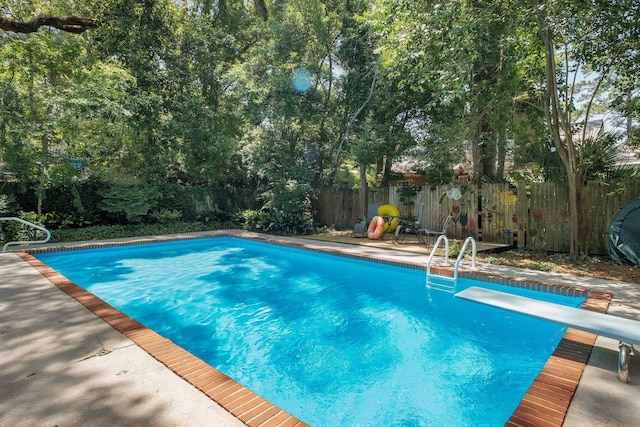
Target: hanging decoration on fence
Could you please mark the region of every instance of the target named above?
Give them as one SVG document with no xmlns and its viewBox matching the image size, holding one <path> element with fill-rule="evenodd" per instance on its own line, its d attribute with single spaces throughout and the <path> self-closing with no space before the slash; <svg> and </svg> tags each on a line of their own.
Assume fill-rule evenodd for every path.
<svg viewBox="0 0 640 427">
<path fill-rule="evenodd" d="M 498 191 L 497 194 L 497 198 L 499 203 L 503 206 L 509 207 L 515 205 L 517 201 L 517 196 L 510 190 L 506 190 L 504 191 Z"/>
<path fill-rule="evenodd" d="M 466 212 L 460 214 L 460 220 L 459 218 L 460 225 L 464 228 L 467 226 L 468 222 L 468 213 Z"/>
<path fill-rule="evenodd" d="M 445 196 L 452 200 L 456 201 L 461 199 L 462 197 L 462 192 L 459 187 L 454 187 L 444 191 L 440 196 L 439 201 L 440 205 L 444 200 Z"/>
<path fill-rule="evenodd" d="M 453 222 L 457 224 L 460 216 L 460 205 L 454 204 L 451 209 L 452 218 Z"/>
<path fill-rule="evenodd" d="M 542 209 L 536 209 L 532 211 L 532 215 L 534 219 L 534 220 L 539 221 L 543 218 L 543 213 Z"/>
<path fill-rule="evenodd" d="M 460 200 L 460 199 L 462 196 L 462 194 L 459 188 L 455 187 L 452 188 L 446 191 L 447 196 L 451 199 L 454 200 Z"/>
</svg>

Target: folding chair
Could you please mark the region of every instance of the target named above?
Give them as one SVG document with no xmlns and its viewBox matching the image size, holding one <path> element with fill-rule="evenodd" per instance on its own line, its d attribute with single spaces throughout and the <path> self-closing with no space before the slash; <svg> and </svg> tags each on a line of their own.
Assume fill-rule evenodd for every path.
<svg viewBox="0 0 640 427">
<path fill-rule="evenodd" d="M 419 231 L 422 226 L 423 217 L 424 211 L 424 203 L 421 203 L 418 207 L 418 216 L 417 220 L 413 221 L 408 220 L 400 218 L 400 223 L 397 227 L 395 231 L 394 238 L 394 243 L 403 243 L 405 239 L 407 234 L 415 234 L 417 237 L 419 243 L 423 243 L 420 235 L 418 231 Z"/>
<path fill-rule="evenodd" d="M 352 233 L 352 237 L 367 237 L 367 233 L 369 224 L 375 215 L 376 216 L 378 213 L 378 209 L 379 205 L 376 203 L 369 203 L 368 205 L 366 218 L 360 218 L 355 222 Z"/>
<path fill-rule="evenodd" d="M 419 229 L 418 231 L 419 239 L 421 242 L 426 244 L 426 237 L 430 236 L 433 237 L 434 243 L 436 237 L 442 235 L 446 235 L 446 231 L 450 224 L 453 220 L 453 216 L 449 215 L 447 216 L 441 216 L 437 219 L 436 223 L 432 229 Z"/>
</svg>

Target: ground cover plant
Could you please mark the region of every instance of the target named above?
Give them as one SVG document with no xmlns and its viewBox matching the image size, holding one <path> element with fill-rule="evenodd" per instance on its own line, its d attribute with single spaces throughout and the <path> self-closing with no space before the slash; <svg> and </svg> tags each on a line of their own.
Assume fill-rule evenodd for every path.
<svg viewBox="0 0 640 427">
<path fill-rule="evenodd" d="M 568 274 L 587 277 L 636 283 L 640 286 L 640 267 L 622 265 L 615 262 L 607 256 L 586 256 L 574 257 L 565 253 L 557 253 L 541 251 L 535 251 L 520 249 L 514 249 L 496 254 L 477 253 L 477 261 L 482 262 L 517 267 L 535 270 Z"/>
</svg>

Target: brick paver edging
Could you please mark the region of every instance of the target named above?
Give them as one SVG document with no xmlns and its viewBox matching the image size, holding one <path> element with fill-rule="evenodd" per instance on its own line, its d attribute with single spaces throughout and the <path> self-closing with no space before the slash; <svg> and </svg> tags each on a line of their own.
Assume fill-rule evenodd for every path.
<svg viewBox="0 0 640 427">
<path fill-rule="evenodd" d="M 38 270 L 43 276 L 126 336 L 151 355 L 249 426 L 275 427 L 306 426 L 306 424 L 272 404 L 180 347 L 117 310 L 92 294 L 79 287 L 25 251 L 15 253 Z M 556 349 L 530 387 L 506 424 L 513 427 L 549 427 L 562 425 L 571 400 L 575 392 L 596 340 L 597 335 L 569 328 L 564 335 Z M 606 313 L 611 301 L 611 295 L 582 288 L 557 285 L 498 276 L 460 272 L 460 276 L 517 287 L 573 296 L 583 296 L 587 298 L 581 309 Z M 281 241 L 272 238 L 258 239 L 286 246 L 297 247 L 365 260 L 418 269 L 416 265 L 363 257 L 331 249 L 317 249 L 308 245 Z M 99 244 L 91 245 L 91 248 L 120 245 L 124 244 Z M 32 252 L 56 251 L 56 247 Z M 438 269 L 438 273 L 447 274 L 449 269 Z M 226 237 L 225 232 L 215 236 L 206 237 Z M 74 250 L 66 247 L 61 250 Z"/>
</svg>

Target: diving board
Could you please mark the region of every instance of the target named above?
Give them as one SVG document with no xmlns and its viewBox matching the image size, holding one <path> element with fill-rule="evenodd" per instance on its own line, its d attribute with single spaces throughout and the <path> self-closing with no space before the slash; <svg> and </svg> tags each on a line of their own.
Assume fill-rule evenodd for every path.
<svg viewBox="0 0 640 427">
<path fill-rule="evenodd" d="M 633 353 L 632 345 L 640 345 L 640 322 L 638 321 L 580 309 L 488 289 L 473 286 L 454 294 L 459 298 L 491 306 L 569 327 L 618 340 L 620 344 L 620 352 L 618 376 L 623 382 L 628 382 L 626 371 L 628 367 L 628 356 Z"/>
</svg>

